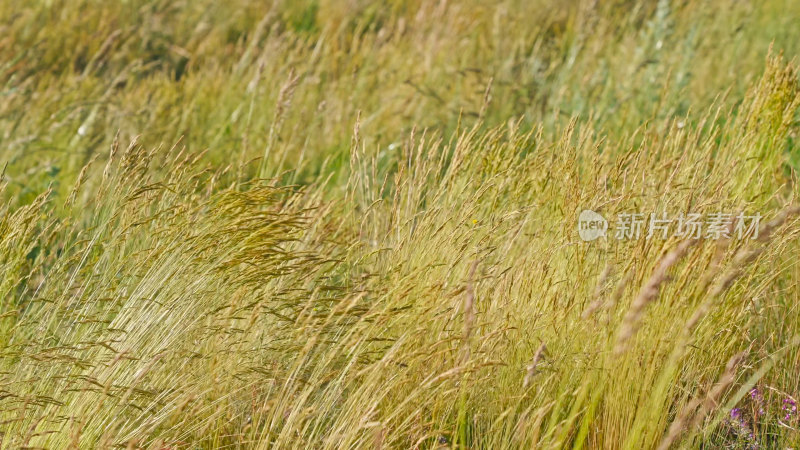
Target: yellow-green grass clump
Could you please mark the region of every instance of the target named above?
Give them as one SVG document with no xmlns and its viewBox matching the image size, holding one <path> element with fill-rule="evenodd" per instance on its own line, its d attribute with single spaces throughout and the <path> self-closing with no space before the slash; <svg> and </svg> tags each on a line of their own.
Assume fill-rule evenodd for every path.
<svg viewBox="0 0 800 450">
<path fill-rule="evenodd" d="M 786 448 L 800 445 L 800 348 L 797 145 L 800 92 L 792 20 L 800 17 L 797 5 L 767 0 L 759 8 L 744 2 L 456 2 L 195 2 L 128 1 L 116 6 L 89 1 L 22 4 L 0 1 L 5 36 L 0 38 L 0 140 L 5 161 L 0 228 L 0 448 L 684 448 Z M 666 235 L 616 240 L 613 227 L 599 239 L 587 243 L 578 236 L 578 215 L 587 208 L 611 220 L 627 213 L 680 215 L 730 213 L 733 219 L 719 239 Z M 762 215 L 758 236 L 737 236 L 737 215 Z"/>
</svg>

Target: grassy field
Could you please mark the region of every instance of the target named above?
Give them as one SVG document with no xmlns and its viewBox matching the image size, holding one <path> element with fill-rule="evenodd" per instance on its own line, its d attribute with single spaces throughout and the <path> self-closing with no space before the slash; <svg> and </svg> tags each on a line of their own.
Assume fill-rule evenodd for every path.
<svg viewBox="0 0 800 450">
<path fill-rule="evenodd" d="M 0 0 L 0 255 L 0 445 L 1 449 L 422 448 L 784 449 L 800 447 L 800 192 L 800 2 L 793 0 L 450 0 L 280 0 L 260 2 L 245 0 Z M 716 234 L 664 233 L 618 236 L 625 213 L 676 217 L 728 215 Z M 593 210 L 611 222 L 605 237 L 584 242 L 578 230 L 582 210 Z M 754 214 L 761 218 L 757 234 L 737 234 Z"/>
</svg>

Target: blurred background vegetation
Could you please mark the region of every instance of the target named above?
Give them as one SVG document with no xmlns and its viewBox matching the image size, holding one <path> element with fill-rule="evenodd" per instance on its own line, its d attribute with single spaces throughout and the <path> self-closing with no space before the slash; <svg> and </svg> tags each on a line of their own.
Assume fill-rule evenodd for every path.
<svg viewBox="0 0 800 450">
<path fill-rule="evenodd" d="M 12 193 L 24 203 L 50 184 L 59 185 L 62 174 L 72 178 L 94 155 L 105 155 L 116 135 L 124 143 L 137 136 L 143 146 L 172 146 L 179 140 L 191 149 L 209 149 L 208 157 L 217 164 L 237 164 L 266 156 L 266 162 L 252 165 L 254 173 L 270 177 L 291 169 L 293 182 L 307 182 L 326 170 L 341 175 L 359 112 L 361 134 L 370 148 L 377 148 L 385 165 L 398 158 L 398 145 L 413 128 L 434 130 L 446 135 L 481 118 L 486 127 L 521 118 L 524 129 L 543 123 L 546 133 L 554 133 L 573 117 L 616 140 L 645 123 L 658 126 L 676 117 L 691 121 L 713 105 L 736 106 L 748 85 L 760 75 L 769 46 L 794 58 L 800 49 L 795 30 L 800 20 L 800 4 L 791 0 L 747 1 L 721 0 L 683 1 L 524 1 L 312 0 L 260 2 L 246 1 L 146 1 L 0 1 L 0 158 L 7 163 Z"/>
</svg>

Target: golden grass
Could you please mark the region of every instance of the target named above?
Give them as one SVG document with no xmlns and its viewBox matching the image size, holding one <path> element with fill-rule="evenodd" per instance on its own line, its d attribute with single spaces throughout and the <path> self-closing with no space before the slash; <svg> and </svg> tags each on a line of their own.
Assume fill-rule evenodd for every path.
<svg viewBox="0 0 800 450">
<path fill-rule="evenodd" d="M 673 448 L 677 447 L 786 448 L 800 444 L 798 415 L 786 418 L 780 402 L 800 396 L 797 142 L 799 95 L 795 27 L 800 10 L 787 2 L 604 2 L 358 2 L 122 2 L 116 5 L 87 0 L 22 4 L 0 1 L 4 37 L 0 37 L 0 154 L 9 162 L 4 178 L 0 247 L 0 448 Z M 757 239 L 650 239 L 581 241 L 575 227 L 583 208 L 614 218 L 621 213 L 760 213 L 765 219 Z M 746 419 L 746 431 L 730 415 L 735 407 Z"/>
</svg>

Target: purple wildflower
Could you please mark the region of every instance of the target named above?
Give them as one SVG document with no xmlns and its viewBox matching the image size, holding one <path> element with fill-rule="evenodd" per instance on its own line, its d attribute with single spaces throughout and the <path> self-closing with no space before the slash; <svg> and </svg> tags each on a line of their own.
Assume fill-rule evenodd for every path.
<svg viewBox="0 0 800 450">
<path fill-rule="evenodd" d="M 792 420 L 793 417 L 797 415 L 797 410 L 798 410 L 796 402 L 792 398 L 787 398 L 783 400 L 782 412 L 783 410 L 785 414 L 784 419 L 786 421 Z"/>
<path fill-rule="evenodd" d="M 730 417 L 726 421 L 740 439 L 744 440 L 747 443 L 750 450 L 756 450 L 759 448 L 759 444 L 756 435 L 746 419 L 741 408 L 733 408 L 730 412 Z"/>
</svg>

